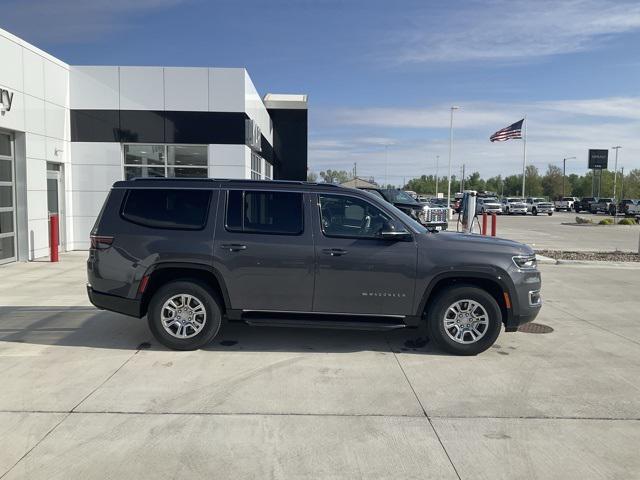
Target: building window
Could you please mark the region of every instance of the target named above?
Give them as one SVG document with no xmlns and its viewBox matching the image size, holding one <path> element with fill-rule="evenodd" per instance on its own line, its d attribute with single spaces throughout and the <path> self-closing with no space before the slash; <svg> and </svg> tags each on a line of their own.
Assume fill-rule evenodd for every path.
<svg viewBox="0 0 640 480">
<path fill-rule="evenodd" d="M 271 164 L 265 160 L 265 171 L 264 178 L 270 180 L 274 179 L 273 178 L 273 168 L 272 164 Z"/>
<path fill-rule="evenodd" d="M 262 178 L 262 158 L 258 155 L 252 151 L 251 156 L 251 179 L 258 180 Z"/>
<path fill-rule="evenodd" d="M 204 178 L 208 177 L 208 167 L 207 146 L 197 145 L 158 145 L 124 144 L 124 178 L 127 180 L 138 177 L 191 177 Z"/>
</svg>

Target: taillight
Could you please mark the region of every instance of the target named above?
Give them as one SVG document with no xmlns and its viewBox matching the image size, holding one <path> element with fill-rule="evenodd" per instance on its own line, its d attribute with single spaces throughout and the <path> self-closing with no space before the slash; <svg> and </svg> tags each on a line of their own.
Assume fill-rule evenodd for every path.
<svg viewBox="0 0 640 480">
<path fill-rule="evenodd" d="M 113 242 L 114 236 L 110 236 L 90 235 L 91 248 L 96 249 L 106 249 L 110 247 Z"/>
</svg>

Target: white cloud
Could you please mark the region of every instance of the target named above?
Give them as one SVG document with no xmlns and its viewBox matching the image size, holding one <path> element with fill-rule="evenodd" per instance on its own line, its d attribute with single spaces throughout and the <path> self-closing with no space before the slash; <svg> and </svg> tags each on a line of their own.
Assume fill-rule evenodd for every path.
<svg viewBox="0 0 640 480">
<path fill-rule="evenodd" d="M 615 0 L 539 0 L 496 0 L 488 2 L 476 2 L 461 8 L 457 8 L 444 19 L 426 15 L 417 17 L 412 28 L 397 33 L 394 41 L 398 50 L 393 53 L 396 62 L 405 63 L 498 60 L 519 61 L 524 59 L 592 50 L 612 37 L 640 29 L 640 3 Z"/>
<path fill-rule="evenodd" d="M 586 155 L 589 148 L 609 148 L 615 145 L 622 145 L 620 164 L 627 169 L 640 168 L 640 97 L 615 97 L 610 98 L 530 102 L 516 104 L 479 102 L 465 104 L 455 114 L 453 171 L 457 174 L 462 163 L 466 164 L 467 172 L 478 171 L 485 176 L 514 174 L 521 171 L 522 153 L 522 141 L 516 140 L 491 144 L 487 138 L 495 131 L 519 119 L 524 112 L 528 114 L 528 161 L 544 171 L 549 163 L 560 165 L 563 157 L 576 156 L 577 160 L 567 163 L 568 172 L 586 172 Z M 310 167 L 315 170 L 334 168 L 349 170 L 354 162 L 358 162 L 358 171 L 367 176 L 372 175 L 382 181 L 386 170 L 389 181 L 400 183 L 404 178 L 435 173 L 435 157 L 440 156 L 440 176 L 445 174 L 448 157 L 448 140 L 449 114 L 447 105 L 421 109 L 385 108 L 355 108 L 321 112 L 316 131 L 316 141 L 310 144 Z M 379 144 L 365 144 L 360 141 L 362 129 L 368 129 L 373 137 L 382 132 L 385 138 L 394 140 L 388 150 L 388 166 L 384 150 Z M 341 146 L 323 148 L 323 144 Z"/>
</svg>

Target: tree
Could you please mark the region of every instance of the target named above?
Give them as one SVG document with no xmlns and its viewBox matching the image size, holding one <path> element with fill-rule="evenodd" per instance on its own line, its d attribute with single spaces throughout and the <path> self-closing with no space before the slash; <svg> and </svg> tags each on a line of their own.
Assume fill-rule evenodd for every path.
<svg viewBox="0 0 640 480">
<path fill-rule="evenodd" d="M 563 192 L 563 172 L 561 168 L 555 165 L 549 164 L 545 174 L 541 179 L 543 194 L 551 200 L 559 198 Z"/>
<path fill-rule="evenodd" d="M 317 182 L 318 176 L 315 172 L 309 171 L 308 170 L 307 177 L 307 181 L 310 182 Z"/>
<path fill-rule="evenodd" d="M 527 165 L 525 172 L 525 178 L 526 182 L 525 187 L 525 192 L 527 196 L 541 196 L 543 192 L 542 191 L 542 182 L 537 167 L 533 165 Z"/>
<path fill-rule="evenodd" d="M 338 171 L 339 170 L 332 170 L 328 169 L 325 171 L 321 171 L 319 175 L 325 183 L 343 183 L 347 181 L 351 178 L 351 174 L 346 171 L 342 170 Z"/>
</svg>

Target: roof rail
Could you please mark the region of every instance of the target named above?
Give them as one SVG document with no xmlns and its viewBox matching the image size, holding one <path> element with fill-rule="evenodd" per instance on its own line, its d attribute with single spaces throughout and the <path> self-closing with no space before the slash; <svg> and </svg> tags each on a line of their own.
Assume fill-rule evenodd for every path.
<svg viewBox="0 0 640 480">
<path fill-rule="evenodd" d="M 128 181 L 156 181 L 160 182 L 165 181 L 179 181 L 220 182 L 243 183 L 273 184 L 294 185 L 313 185 L 342 188 L 340 185 L 329 183 L 325 183 L 291 180 L 266 180 L 244 179 L 210 178 L 188 177 L 136 177 Z"/>
</svg>

